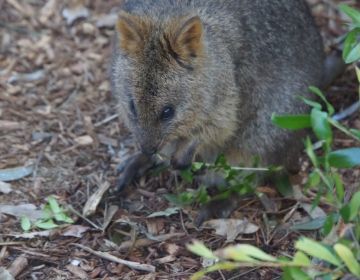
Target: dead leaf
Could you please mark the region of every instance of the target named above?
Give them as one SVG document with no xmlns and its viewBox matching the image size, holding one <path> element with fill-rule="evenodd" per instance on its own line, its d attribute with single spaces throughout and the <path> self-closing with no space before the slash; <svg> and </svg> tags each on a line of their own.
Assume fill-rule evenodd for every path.
<svg viewBox="0 0 360 280">
<path fill-rule="evenodd" d="M 148 216 L 148 218 L 158 217 L 162 217 L 163 216 L 168 217 L 174 214 L 177 214 L 180 210 L 180 208 L 179 207 L 176 207 L 172 208 L 167 208 L 167 209 L 163 211 L 155 212 Z"/>
<path fill-rule="evenodd" d="M 314 209 L 312 204 L 304 203 L 300 203 L 301 207 L 305 210 L 312 219 L 323 218 L 327 216 L 327 214 L 321 208 L 317 206 Z"/>
<path fill-rule="evenodd" d="M 170 255 L 172 255 L 177 256 L 181 250 L 181 249 L 182 248 L 177 245 L 173 243 L 165 243 L 164 246 L 165 251 Z"/>
<path fill-rule="evenodd" d="M 227 242 L 233 242 L 239 234 L 250 234 L 254 233 L 258 231 L 259 227 L 249 222 L 245 219 L 244 220 L 236 219 L 213 219 L 215 220 L 210 220 L 205 222 L 202 227 L 204 228 L 208 228 L 215 229 L 216 233 L 217 234 L 223 236 L 227 238 Z"/>
<path fill-rule="evenodd" d="M 165 225 L 164 223 L 164 219 L 159 218 L 157 219 L 147 219 L 146 222 L 147 228 L 149 233 L 153 235 L 157 235 L 163 230 Z"/>
<path fill-rule="evenodd" d="M 114 216 L 117 212 L 119 208 L 118 206 L 114 205 L 110 205 L 107 209 L 107 210 L 104 215 L 104 221 L 102 227 L 103 230 L 105 231 L 111 222 Z"/>
<path fill-rule="evenodd" d="M 77 266 L 75 266 L 71 264 L 69 265 L 67 265 L 66 268 L 67 269 L 74 275 L 78 278 L 81 279 L 89 279 L 89 278 L 86 272 L 79 267 Z"/>
<path fill-rule="evenodd" d="M 57 10 L 57 0 L 48 0 L 46 4 L 41 8 L 40 13 L 39 20 L 42 24 L 46 24 L 50 17 L 54 15 Z"/>
<path fill-rule="evenodd" d="M 0 267 L 0 279 L 3 280 L 15 280 L 15 279 L 10 273 L 10 272 L 3 267 Z"/>
<path fill-rule="evenodd" d="M 156 280 L 156 275 L 155 273 L 151 273 L 146 275 L 140 276 L 136 279 L 141 280 Z"/>
<path fill-rule="evenodd" d="M 175 261 L 177 258 L 175 256 L 169 255 L 158 259 L 153 260 L 158 264 L 160 264 L 169 263 Z"/>
<path fill-rule="evenodd" d="M 100 202 L 103 195 L 109 188 L 110 187 L 110 183 L 109 182 L 105 182 L 101 184 L 99 188 L 95 193 L 90 196 L 85 205 L 83 209 L 83 215 L 86 217 L 91 215 L 95 213 L 97 207 Z"/>
<path fill-rule="evenodd" d="M 62 236 L 73 237 L 81 238 L 85 232 L 86 232 L 91 229 L 90 228 L 85 226 L 77 225 L 70 225 L 63 231 Z"/>
<path fill-rule="evenodd" d="M 20 167 L 5 169 L 0 169 L 0 181 L 8 182 L 10 181 L 14 181 L 23 178 L 32 174 L 34 169 L 34 167 L 32 166 L 28 166 L 26 167 Z"/>
<path fill-rule="evenodd" d="M 11 192 L 12 190 L 12 188 L 10 184 L 0 181 L 0 193 L 7 194 Z"/>
<path fill-rule="evenodd" d="M 43 217 L 43 211 L 41 210 L 37 210 L 36 206 L 32 204 L 12 205 L 8 205 L 0 204 L 0 213 L 2 213 L 13 216 L 18 217 L 20 217 L 24 216 L 28 218 L 32 221 L 35 221 Z"/>
<path fill-rule="evenodd" d="M 96 26 L 99 28 L 110 28 L 114 27 L 118 18 L 117 14 L 113 14 L 111 13 L 109 14 L 103 15 L 98 18 L 96 22 Z"/>
<path fill-rule="evenodd" d="M 78 7 L 71 8 L 67 8 L 63 9 L 62 14 L 62 15 L 65 19 L 68 26 L 72 25 L 76 20 L 89 17 L 90 13 L 88 9 L 86 7 L 82 6 L 78 6 Z"/>
</svg>

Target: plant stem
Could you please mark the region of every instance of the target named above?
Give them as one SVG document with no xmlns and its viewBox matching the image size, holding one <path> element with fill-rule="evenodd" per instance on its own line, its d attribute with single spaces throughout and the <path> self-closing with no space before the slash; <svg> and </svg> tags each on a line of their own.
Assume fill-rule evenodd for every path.
<svg viewBox="0 0 360 280">
<path fill-rule="evenodd" d="M 360 140 L 354 135 L 346 128 L 340 124 L 336 121 L 331 118 L 328 118 L 329 123 L 347 135 L 352 138 L 358 141 L 359 143 L 360 141 Z"/>
</svg>

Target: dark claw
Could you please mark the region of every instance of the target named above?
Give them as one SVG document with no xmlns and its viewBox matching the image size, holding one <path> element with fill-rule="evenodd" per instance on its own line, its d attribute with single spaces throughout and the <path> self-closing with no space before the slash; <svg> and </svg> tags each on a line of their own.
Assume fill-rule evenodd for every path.
<svg viewBox="0 0 360 280">
<path fill-rule="evenodd" d="M 137 177 L 143 175 L 146 171 L 152 167 L 154 163 L 152 158 L 142 153 L 137 153 L 131 157 L 123 163 L 118 166 L 117 170 L 121 170 L 121 173 L 117 181 L 115 188 L 116 191 L 119 192 L 123 191 L 125 187 L 126 187 Z"/>
<path fill-rule="evenodd" d="M 171 162 L 171 166 L 176 170 L 183 170 L 187 169 L 191 167 L 192 163 L 191 161 L 185 162 L 180 162 L 174 158 L 172 158 L 170 164 Z"/>
<path fill-rule="evenodd" d="M 228 218 L 235 209 L 237 208 L 238 204 L 239 197 L 235 195 L 234 198 L 230 198 L 222 200 L 215 200 L 210 202 L 202 207 L 199 211 L 198 215 L 195 220 L 195 224 L 198 228 L 199 227 L 207 220 L 213 219 Z"/>
</svg>

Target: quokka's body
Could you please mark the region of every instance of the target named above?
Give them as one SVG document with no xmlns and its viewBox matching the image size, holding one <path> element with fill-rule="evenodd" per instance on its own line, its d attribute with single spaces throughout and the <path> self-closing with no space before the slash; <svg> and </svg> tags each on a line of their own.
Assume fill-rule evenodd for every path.
<svg viewBox="0 0 360 280">
<path fill-rule="evenodd" d="M 307 108 L 297 96 L 306 96 L 308 86 L 319 86 L 323 78 L 324 55 L 322 42 L 308 7 L 303 0 L 148 0 L 130 0 L 124 2 L 117 26 L 117 36 L 114 49 L 111 74 L 114 94 L 118 101 L 122 120 L 124 120 L 145 154 L 165 151 L 176 167 L 187 166 L 196 156 L 206 161 L 212 161 L 220 154 L 224 154 L 232 164 L 249 162 L 253 156 L 259 156 L 264 164 L 283 164 L 290 168 L 296 167 L 297 153 L 301 147 L 301 136 L 274 127 L 271 122 L 271 113 L 285 113 L 294 114 L 306 112 Z"/>
</svg>

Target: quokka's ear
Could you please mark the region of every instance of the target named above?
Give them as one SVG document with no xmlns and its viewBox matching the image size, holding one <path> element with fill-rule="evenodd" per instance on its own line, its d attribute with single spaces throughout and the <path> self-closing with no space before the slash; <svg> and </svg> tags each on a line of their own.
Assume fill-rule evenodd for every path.
<svg viewBox="0 0 360 280">
<path fill-rule="evenodd" d="M 202 39 L 203 35 L 203 25 L 199 16 L 194 16 L 194 17 L 183 19 L 174 23 L 170 24 L 168 31 L 172 50 L 180 59 L 189 62 L 193 58 L 200 56 L 203 50 L 203 43 Z"/>
<path fill-rule="evenodd" d="M 147 20 L 135 15 L 130 14 L 124 11 L 121 11 L 116 25 L 116 29 L 118 33 L 119 47 L 124 51 L 129 54 L 136 54 L 143 49 L 146 36 L 149 32 L 150 23 Z"/>
</svg>

